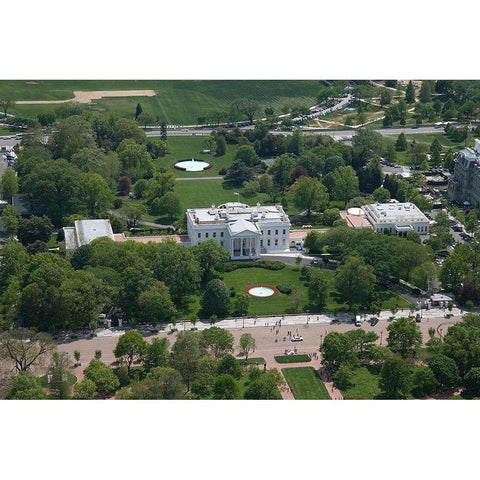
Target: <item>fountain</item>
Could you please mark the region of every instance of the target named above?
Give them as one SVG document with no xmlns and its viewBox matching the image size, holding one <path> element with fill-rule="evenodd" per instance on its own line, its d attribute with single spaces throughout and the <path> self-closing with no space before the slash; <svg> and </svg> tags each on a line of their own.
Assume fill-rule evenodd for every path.
<svg viewBox="0 0 480 480">
<path fill-rule="evenodd" d="M 176 163 L 174 166 L 178 169 L 189 172 L 198 172 L 203 171 L 212 167 L 213 165 L 203 161 L 192 158 L 191 160 L 184 160 Z"/>
<path fill-rule="evenodd" d="M 267 298 L 278 294 L 278 290 L 274 287 L 269 285 L 265 285 L 256 285 L 248 287 L 245 290 L 246 293 L 253 297 L 258 298 Z"/>
</svg>

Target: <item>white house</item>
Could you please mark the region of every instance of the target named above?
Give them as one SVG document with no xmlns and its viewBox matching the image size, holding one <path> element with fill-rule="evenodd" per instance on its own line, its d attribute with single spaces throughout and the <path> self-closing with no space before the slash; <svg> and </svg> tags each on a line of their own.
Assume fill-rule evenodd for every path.
<svg viewBox="0 0 480 480">
<path fill-rule="evenodd" d="M 271 253 L 288 251 L 290 244 L 290 222 L 288 217 L 281 206 L 262 206 L 258 203 L 253 207 L 240 203 L 233 202 L 220 205 L 216 207 L 212 204 L 211 208 L 188 209 L 186 213 L 187 219 L 187 228 L 191 247 L 209 240 L 215 240 L 229 251 L 232 260 L 249 259 L 259 258 L 261 253 Z"/>
<path fill-rule="evenodd" d="M 71 227 L 64 227 L 65 241 L 66 251 L 72 251 L 83 245 L 89 244 L 92 241 L 97 238 L 103 237 L 107 237 L 114 240 L 114 237 L 111 225 L 109 220 L 101 219 L 94 220 L 79 220 L 75 221 L 75 226 Z"/>
<path fill-rule="evenodd" d="M 428 235 L 429 231 L 429 220 L 418 208 L 414 203 L 404 203 L 392 202 L 380 204 L 378 203 L 361 206 L 368 220 L 372 225 L 375 231 L 386 233 L 399 236 L 406 236 L 410 231 L 418 233 L 420 235 Z"/>
</svg>

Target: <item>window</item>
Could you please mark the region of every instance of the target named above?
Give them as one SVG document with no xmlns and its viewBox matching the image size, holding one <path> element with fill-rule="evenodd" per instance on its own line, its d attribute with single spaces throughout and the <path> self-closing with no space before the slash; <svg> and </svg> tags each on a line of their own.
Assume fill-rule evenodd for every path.
<svg viewBox="0 0 480 480">
<path fill-rule="evenodd" d="M 282 241 L 282 245 L 285 246 L 286 245 L 286 241 L 284 238 Z"/>
<path fill-rule="evenodd" d="M 223 246 L 224 244 L 223 240 L 222 242 L 221 240 L 220 245 Z"/>
<path fill-rule="evenodd" d="M 275 230 L 275 235 L 278 235 L 278 229 Z"/>
<path fill-rule="evenodd" d="M 224 236 L 224 232 L 221 232 L 220 235 L 223 239 Z"/>
<path fill-rule="evenodd" d="M 268 230 L 267 233 L 270 237 L 271 234 L 271 230 Z"/>
<path fill-rule="evenodd" d="M 271 246 L 270 245 L 271 242 L 269 238 L 267 241 L 267 246 Z"/>
<path fill-rule="evenodd" d="M 278 246 L 278 239 L 275 239 L 275 246 Z"/>
<path fill-rule="evenodd" d="M 198 238 L 201 238 L 201 234 L 200 231 L 198 234 Z"/>
<path fill-rule="evenodd" d="M 261 239 L 260 242 L 260 247 L 263 247 L 263 239 Z"/>
<path fill-rule="evenodd" d="M 283 229 L 283 235 L 287 234 L 286 233 L 286 229 Z"/>
<path fill-rule="evenodd" d="M 206 231 L 205 238 L 209 238 L 209 233 L 207 232 Z"/>
<path fill-rule="evenodd" d="M 216 238 L 216 232 L 213 232 L 213 237 Z"/>
</svg>

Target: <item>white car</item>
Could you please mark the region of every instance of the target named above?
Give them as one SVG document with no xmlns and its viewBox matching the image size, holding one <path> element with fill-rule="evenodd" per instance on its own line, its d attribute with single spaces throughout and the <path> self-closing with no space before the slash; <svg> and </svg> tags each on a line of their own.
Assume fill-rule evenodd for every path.
<svg viewBox="0 0 480 480">
<path fill-rule="evenodd" d="M 293 335 L 295 336 L 292 336 L 291 340 L 292 342 L 303 341 L 303 337 L 298 335 Z"/>
</svg>

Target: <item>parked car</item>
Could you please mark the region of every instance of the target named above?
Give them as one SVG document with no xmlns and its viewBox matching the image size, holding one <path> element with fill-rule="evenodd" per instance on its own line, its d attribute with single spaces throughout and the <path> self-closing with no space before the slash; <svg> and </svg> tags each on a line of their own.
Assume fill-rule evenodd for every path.
<svg viewBox="0 0 480 480">
<path fill-rule="evenodd" d="M 416 322 L 419 323 L 421 322 L 421 314 L 419 313 L 417 313 L 415 319 Z"/>
<path fill-rule="evenodd" d="M 298 251 L 302 251 L 302 246 L 300 245 L 296 245 L 296 250 Z"/>
<path fill-rule="evenodd" d="M 291 340 L 292 342 L 303 341 L 303 337 L 299 335 L 295 335 L 291 337 Z"/>
<path fill-rule="evenodd" d="M 378 318 L 375 317 L 370 320 L 370 324 L 372 327 L 378 324 L 378 320 L 379 322 Z"/>
<path fill-rule="evenodd" d="M 319 265 L 319 261 L 318 258 L 315 258 L 309 263 L 313 266 L 317 266 Z"/>
<path fill-rule="evenodd" d="M 355 326 L 360 327 L 362 322 L 361 319 L 360 315 L 356 315 L 355 320 Z"/>
</svg>

